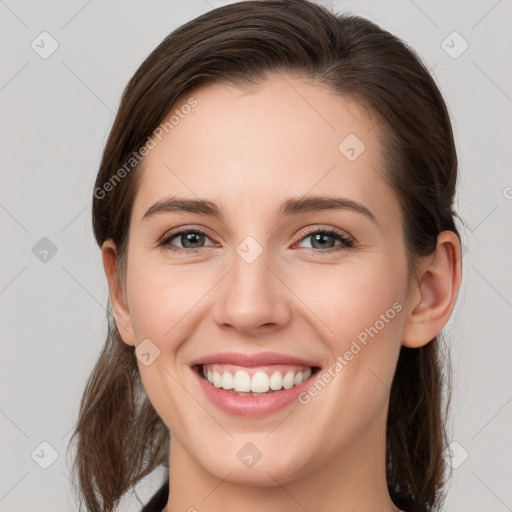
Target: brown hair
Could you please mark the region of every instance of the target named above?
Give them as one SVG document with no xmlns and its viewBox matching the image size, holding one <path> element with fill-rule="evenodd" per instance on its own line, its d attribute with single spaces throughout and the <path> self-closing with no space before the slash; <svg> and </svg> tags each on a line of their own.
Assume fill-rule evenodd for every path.
<svg viewBox="0 0 512 512">
<path fill-rule="evenodd" d="M 401 206 L 410 270 L 414 271 L 416 258 L 434 253 L 438 234 L 444 230 L 457 231 L 453 206 L 457 174 L 457 158 L 448 111 L 438 88 L 420 58 L 399 39 L 369 21 L 353 15 L 333 13 L 319 5 L 304 0 L 244 1 L 213 9 L 176 29 L 146 58 L 127 85 L 103 153 L 95 187 L 92 210 L 94 233 L 99 247 L 109 238 L 116 242 L 118 277 L 123 273 L 131 212 L 143 158 L 128 169 L 125 164 L 141 149 L 181 95 L 199 85 L 220 82 L 244 86 L 255 85 L 281 72 L 318 81 L 368 107 L 378 120 L 386 161 L 386 178 L 395 191 Z M 169 466 L 169 431 L 149 401 L 142 384 L 133 348 L 123 342 L 113 319 L 109 301 L 107 312 L 108 333 L 104 348 L 90 376 L 81 401 L 77 423 L 70 442 L 78 441 L 73 470 L 88 511 L 114 511 L 124 493 L 160 465 Z M 387 425 L 387 478 L 390 489 L 412 495 L 430 510 L 442 502 L 445 466 L 442 453 L 446 443 L 445 424 L 447 405 L 443 399 L 443 389 L 449 397 L 447 360 L 438 337 L 419 349 L 402 347 L 392 385 Z"/>
</svg>

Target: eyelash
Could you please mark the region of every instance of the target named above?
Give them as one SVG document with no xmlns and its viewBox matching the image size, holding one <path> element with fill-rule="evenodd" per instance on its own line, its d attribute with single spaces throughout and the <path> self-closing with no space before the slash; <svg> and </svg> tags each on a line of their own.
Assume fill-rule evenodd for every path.
<svg viewBox="0 0 512 512">
<path fill-rule="evenodd" d="M 323 229 L 315 227 L 308 230 L 299 240 L 300 242 L 314 234 L 319 234 L 337 237 L 341 241 L 341 245 L 326 249 L 305 248 L 311 251 L 321 253 L 323 254 L 336 252 L 348 249 L 354 249 L 356 245 L 354 240 L 346 236 L 342 232 L 332 228 Z M 158 245 L 158 247 L 163 247 L 172 252 L 176 253 L 195 254 L 203 251 L 205 247 L 190 249 L 185 249 L 171 246 L 170 241 L 178 236 L 183 234 L 192 233 L 200 235 L 204 235 L 209 238 L 206 232 L 198 229 L 182 228 L 172 232 L 161 241 Z"/>
</svg>

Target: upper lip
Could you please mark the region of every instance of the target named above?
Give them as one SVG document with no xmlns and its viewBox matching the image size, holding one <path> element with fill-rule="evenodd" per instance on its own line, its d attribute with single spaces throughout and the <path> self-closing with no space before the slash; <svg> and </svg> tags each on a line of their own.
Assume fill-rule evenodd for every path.
<svg viewBox="0 0 512 512">
<path fill-rule="evenodd" d="M 301 365 L 311 367 L 319 366 L 316 362 L 299 358 L 289 355 L 272 352 L 262 352 L 254 354 L 249 354 L 234 352 L 222 352 L 203 356 L 191 362 L 191 366 L 196 365 L 203 365 L 217 363 L 224 363 L 247 367 L 262 366 L 274 364 L 280 364 Z"/>
</svg>

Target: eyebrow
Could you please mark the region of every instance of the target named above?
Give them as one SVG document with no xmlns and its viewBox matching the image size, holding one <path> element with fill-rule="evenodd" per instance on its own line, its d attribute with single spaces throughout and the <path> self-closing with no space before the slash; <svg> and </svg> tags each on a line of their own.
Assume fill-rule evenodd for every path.
<svg viewBox="0 0 512 512">
<path fill-rule="evenodd" d="M 277 217 L 280 218 L 314 212 L 329 210 L 349 210 L 364 215 L 376 224 L 379 224 L 371 211 L 360 203 L 344 198 L 336 197 L 314 196 L 306 196 L 299 198 L 290 198 L 284 201 L 276 212 Z M 188 212 L 206 215 L 221 219 L 225 217 L 222 209 L 213 202 L 201 199 L 196 199 L 182 198 L 175 196 L 170 196 L 156 202 L 147 210 L 142 219 L 142 221 L 146 220 L 158 214 L 176 212 Z"/>
</svg>

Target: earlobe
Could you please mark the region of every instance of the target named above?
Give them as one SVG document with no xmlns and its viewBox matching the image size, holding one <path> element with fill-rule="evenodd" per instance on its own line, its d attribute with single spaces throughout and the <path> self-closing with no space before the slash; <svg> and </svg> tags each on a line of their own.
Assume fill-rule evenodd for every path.
<svg viewBox="0 0 512 512">
<path fill-rule="evenodd" d="M 444 231 L 438 235 L 437 246 L 435 253 L 426 259 L 420 268 L 419 277 L 416 287 L 410 295 L 402 340 L 403 345 L 412 348 L 418 348 L 426 344 L 439 334 L 448 321 L 453 311 L 461 280 L 461 251 L 460 242 L 457 235 L 451 231 Z"/>
<path fill-rule="evenodd" d="M 122 283 L 119 283 L 116 271 L 116 246 L 112 240 L 108 239 L 103 243 L 102 250 L 102 257 L 104 270 L 108 281 L 110 299 L 112 306 L 113 314 L 115 319 L 116 325 L 123 340 L 127 345 L 135 346 L 135 341 L 128 307 L 126 297 L 123 291 Z"/>
</svg>

